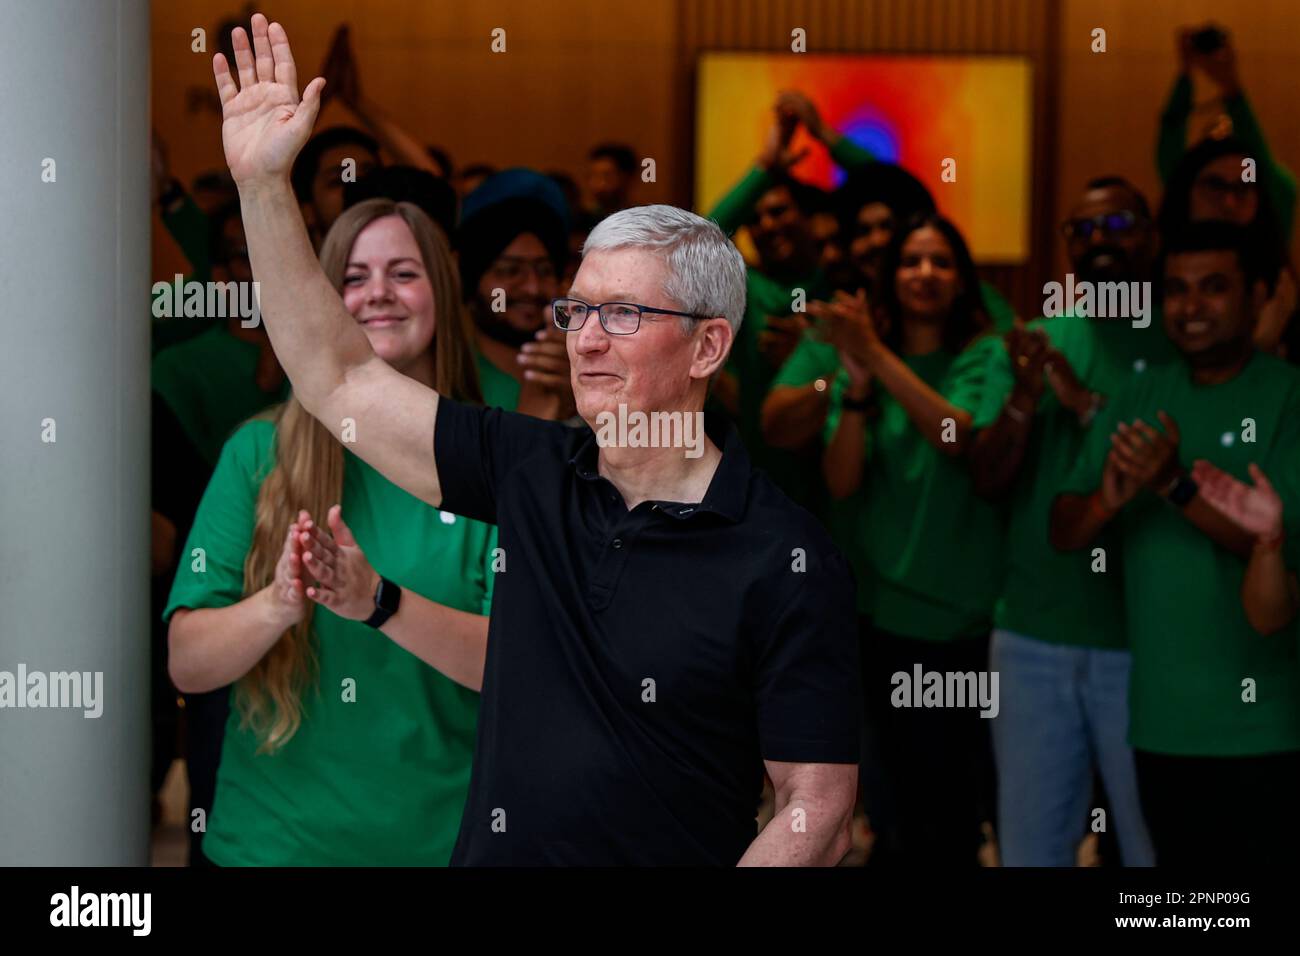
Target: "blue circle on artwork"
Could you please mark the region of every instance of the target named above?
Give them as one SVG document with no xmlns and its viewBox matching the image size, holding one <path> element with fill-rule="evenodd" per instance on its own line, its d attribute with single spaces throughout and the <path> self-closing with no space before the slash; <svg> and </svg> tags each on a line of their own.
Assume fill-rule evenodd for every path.
<svg viewBox="0 0 1300 956">
<path fill-rule="evenodd" d="M 900 153 L 900 143 L 896 129 L 883 114 L 871 110 L 850 117 L 838 126 L 839 132 L 857 145 L 870 152 L 875 159 L 897 164 Z M 833 174 L 833 183 L 835 187 L 841 186 L 845 178 L 844 171 L 836 167 Z"/>
</svg>

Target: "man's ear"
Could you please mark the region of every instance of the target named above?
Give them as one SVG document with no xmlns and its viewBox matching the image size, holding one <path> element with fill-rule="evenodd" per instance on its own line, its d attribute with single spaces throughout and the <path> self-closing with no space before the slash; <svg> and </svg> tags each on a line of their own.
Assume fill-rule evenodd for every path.
<svg viewBox="0 0 1300 956">
<path fill-rule="evenodd" d="M 704 321 L 694 331 L 694 353 L 691 371 L 692 377 L 708 379 L 725 364 L 733 342 L 734 334 L 728 321 L 723 318 L 713 318 Z"/>
</svg>

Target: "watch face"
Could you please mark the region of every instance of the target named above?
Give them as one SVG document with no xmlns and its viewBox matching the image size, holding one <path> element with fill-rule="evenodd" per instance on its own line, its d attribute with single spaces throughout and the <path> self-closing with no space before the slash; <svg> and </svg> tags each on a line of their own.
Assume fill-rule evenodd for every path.
<svg viewBox="0 0 1300 956">
<path fill-rule="evenodd" d="M 400 598 L 400 588 L 385 578 L 381 578 L 375 599 L 376 607 L 391 614 L 396 612 Z"/>
</svg>

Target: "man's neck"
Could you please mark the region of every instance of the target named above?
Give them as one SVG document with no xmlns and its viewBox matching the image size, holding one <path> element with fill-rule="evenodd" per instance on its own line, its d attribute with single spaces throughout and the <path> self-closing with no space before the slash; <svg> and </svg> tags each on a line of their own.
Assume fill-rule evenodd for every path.
<svg viewBox="0 0 1300 956">
<path fill-rule="evenodd" d="M 646 500 L 698 503 L 703 500 L 723 454 L 706 435 L 703 452 L 698 458 L 686 458 L 685 449 L 672 447 L 648 448 L 605 447 L 599 449 L 597 469 L 600 475 L 612 483 L 622 496 L 629 511 Z"/>
<path fill-rule="evenodd" d="M 1222 384 L 1235 378 L 1246 366 L 1254 355 L 1255 351 L 1253 347 L 1249 347 L 1231 357 L 1224 360 L 1215 362 L 1212 366 L 1190 366 L 1190 378 L 1195 385 L 1208 386 Z"/>
<path fill-rule="evenodd" d="M 480 331 L 476 331 L 476 337 L 479 350 L 495 368 L 518 381 L 523 382 L 523 372 L 517 360 L 519 350 L 484 334 Z"/>
</svg>

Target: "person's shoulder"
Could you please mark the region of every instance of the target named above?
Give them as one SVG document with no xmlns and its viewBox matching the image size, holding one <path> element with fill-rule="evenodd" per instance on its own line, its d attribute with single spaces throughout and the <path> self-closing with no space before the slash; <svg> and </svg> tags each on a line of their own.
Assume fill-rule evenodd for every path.
<svg viewBox="0 0 1300 956">
<path fill-rule="evenodd" d="M 218 462 L 217 471 L 233 468 L 249 474 L 262 476 L 273 459 L 277 429 L 278 410 L 283 406 L 276 405 L 264 410 L 241 424 L 230 436 L 223 445 Z"/>
</svg>

